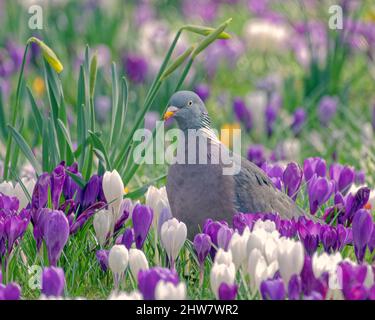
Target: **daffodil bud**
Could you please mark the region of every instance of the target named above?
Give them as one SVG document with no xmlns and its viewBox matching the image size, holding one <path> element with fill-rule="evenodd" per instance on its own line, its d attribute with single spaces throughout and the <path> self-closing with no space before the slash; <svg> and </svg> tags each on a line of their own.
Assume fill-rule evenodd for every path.
<svg viewBox="0 0 375 320">
<path fill-rule="evenodd" d="M 174 266 L 174 262 L 178 255 L 187 237 L 187 230 L 186 225 L 182 222 L 180 222 L 174 218 L 169 220 L 164 223 L 161 229 L 161 240 L 164 247 L 168 255 L 169 260 L 172 265 L 172 269 Z"/>
<path fill-rule="evenodd" d="M 129 250 L 129 266 L 134 279 L 138 279 L 138 272 L 141 270 L 147 270 L 149 267 L 147 259 L 145 255 L 142 250 L 132 248 L 132 249 Z"/>
<path fill-rule="evenodd" d="M 48 63 L 57 73 L 61 73 L 63 70 L 63 66 L 62 64 L 52 49 L 45 44 L 44 42 L 37 38 L 33 37 L 32 37 L 26 42 L 29 43 L 35 43 L 41 48 L 43 56 Z"/>
<path fill-rule="evenodd" d="M 109 253 L 108 263 L 111 270 L 113 272 L 114 278 L 115 287 L 117 288 L 119 284 L 128 265 L 129 260 L 129 256 L 128 251 L 124 245 L 114 245 L 111 249 Z"/>
<path fill-rule="evenodd" d="M 91 60 L 90 67 L 90 96 L 91 98 L 94 96 L 94 92 L 96 80 L 97 72 L 98 58 L 97 53 L 96 51 Z"/>
<path fill-rule="evenodd" d="M 161 280 L 157 283 L 155 290 L 155 296 L 156 300 L 185 300 L 186 298 L 186 287 L 185 283 L 181 282 L 177 285 L 173 285 L 175 284 Z"/>
<path fill-rule="evenodd" d="M 192 45 L 187 49 L 179 56 L 178 56 L 172 64 L 164 71 L 160 78 L 160 82 L 161 81 L 165 79 L 174 71 L 181 65 L 182 65 L 187 58 L 188 58 L 195 48 L 195 45 Z"/>
<path fill-rule="evenodd" d="M 93 224 L 96 236 L 100 245 L 103 246 L 106 240 L 107 236 L 111 229 L 112 221 L 112 215 L 110 211 L 106 210 L 102 210 L 94 214 Z"/>
</svg>

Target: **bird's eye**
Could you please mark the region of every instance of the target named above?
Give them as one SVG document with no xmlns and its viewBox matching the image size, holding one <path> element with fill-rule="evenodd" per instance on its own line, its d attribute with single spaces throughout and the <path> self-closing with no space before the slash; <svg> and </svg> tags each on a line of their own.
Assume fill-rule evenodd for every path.
<svg viewBox="0 0 375 320">
<path fill-rule="evenodd" d="M 193 101 L 190 100 L 188 103 L 188 106 L 192 106 L 193 102 Z"/>
</svg>

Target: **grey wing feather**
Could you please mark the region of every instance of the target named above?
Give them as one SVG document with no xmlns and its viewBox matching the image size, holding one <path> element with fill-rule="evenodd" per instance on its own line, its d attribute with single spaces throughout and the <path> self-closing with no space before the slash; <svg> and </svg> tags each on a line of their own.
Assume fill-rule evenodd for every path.
<svg viewBox="0 0 375 320">
<path fill-rule="evenodd" d="M 269 177 L 258 167 L 255 164 L 243 158 L 241 160 L 241 169 L 239 173 L 234 176 L 235 184 L 235 203 L 236 207 L 239 212 L 278 212 L 282 218 L 289 218 L 305 215 L 304 211 L 297 206 L 292 199 L 287 196 L 286 194 L 276 189 Z"/>
</svg>

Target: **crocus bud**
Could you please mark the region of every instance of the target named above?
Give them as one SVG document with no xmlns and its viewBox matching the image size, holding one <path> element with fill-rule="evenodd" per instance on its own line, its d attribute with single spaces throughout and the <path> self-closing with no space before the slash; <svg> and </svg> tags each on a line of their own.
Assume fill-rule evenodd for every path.
<svg viewBox="0 0 375 320">
<path fill-rule="evenodd" d="M 352 225 L 353 235 L 353 241 L 355 249 L 355 253 L 358 261 L 362 262 L 365 254 L 366 248 L 371 238 L 372 233 L 373 229 L 373 223 L 371 214 L 367 210 L 361 209 L 355 213 Z"/>
<path fill-rule="evenodd" d="M 338 105 L 338 99 L 335 97 L 325 96 L 320 100 L 318 108 L 318 116 L 320 121 L 322 125 L 327 126 L 336 113 Z"/>
<path fill-rule="evenodd" d="M 285 298 L 285 289 L 283 281 L 280 279 L 277 279 L 273 280 L 269 280 L 263 281 L 260 287 L 260 291 L 263 299 L 266 300 L 284 300 Z"/>
<path fill-rule="evenodd" d="M 247 254 L 247 244 L 249 236 L 249 233 L 247 228 L 246 230 L 248 231 L 243 233 L 243 235 L 239 235 L 236 231 L 233 235 L 230 241 L 229 245 L 229 249 L 232 253 L 233 261 L 237 271 L 241 267 L 246 260 Z"/>
<path fill-rule="evenodd" d="M 109 267 L 113 273 L 114 277 L 115 287 L 118 288 L 119 284 L 128 265 L 129 257 L 128 250 L 122 245 L 114 245 L 111 249 L 109 253 L 109 256 L 108 261 Z"/>
<path fill-rule="evenodd" d="M 96 258 L 100 265 L 102 270 L 105 272 L 106 272 L 108 268 L 108 264 L 109 250 L 98 250 L 96 253 Z"/>
<path fill-rule="evenodd" d="M 143 251 L 136 249 L 130 249 L 129 252 L 129 266 L 134 279 L 138 279 L 138 272 L 141 270 L 147 270 L 149 267 L 147 259 Z"/>
<path fill-rule="evenodd" d="M 340 192 L 344 195 L 348 192 L 355 179 L 355 172 L 353 168 L 336 163 L 333 163 L 330 167 L 329 172 L 331 179 L 335 181 L 335 188 L 336 192 Z"/>
<path fill-rule="evenodd" d="M 167 253 L 172 269 L 174 266 L 174 262 L 178 255 L 187 237 L 187 230 L 186 226 L 183 222 L 179 222 L 177 219 L 173 218 L 173 219 L 166 221 L 163 225 L 161 229 L 161 240 L 164 247 Z"/>
<path fill-rule="evenodd" d="M 124 187 L 123 182 L 119 174 L 115 169 L 111 172 L 108 171 L 104 173 L 102 182 L 102 186 L 103 190 L 107 203 L 109 203 L 109 207 L 112 212 L 114 218 L 113 223 L 118 219 L 119 214 L 119 210 L 122 200 L 124 192 Z"/>
<path fill-rule="evenodd" d="M 145 240 L 149 231 L 151 224 L 153 220 L 153 212 L 151 208 L 150 207 L 138 204 L 135 208 L 134 208 L 132 217 L 135 237 L 135 241 L 137 249 L 141 249 L 143 246 Z"/>
<path fill-rule="evenodd" d="M 160 215 L 164 208 L 168 208 L 169 210 L 169 204 L 165 186 L 159 189 L 153 186 L 150 186 L 147 191 L 146 196 L 145 195 L 146 200 L 145 204 L 150 207 L 152 208 L 154 216 L 153 217 L 153 223 L 155 230 L 156 230 Z"/>
<path fill-rule="evenodd" d="M 147 270 L 140 270 L 138 274 L 138 285 L 141 292 L 145 300 L 155 300 L 155 290 L 157 285 L 159 281 L 170 282 L 176 286 L 179 282 L 177 271 L 159 267 L 155 267 Z"/>
<path fill-rule="evenodd" d="M 318 178 L 316 174 L 309 180 L 308 185 L 308 192 L 310 207 L 310 213 L 315 214 L 320 206 L 325 203 L 329 199 L 332 194 L 334 190 L 335 185 L 333 181 L 329 181 L 327 178 L 319 177 Z"/>
<path fill-rule="evenodd" d="M 64 183 L 66 176 L 65 169 L 64 165 L 59 164 L 52 172 L 51 175 L 51 192 L 52 204 L 54 209 L 58 209 L 59 207 L 59 203 L 61 194 L 63 190 Z"/>
<path fill-rule="evenodd" d="M 19 285 L 17 283 L 13 282 L 6 285 L 4 285 L 0 283 L 0 301 L 3 300 L 19 300 L 20 298 L 21 293 L 21 289 Z"/>
<path fill-rule="evenodd" d="M 121 244 L 125 245 L 125 247 L 129 250 L 131 247 L 134 241 L 135 237 L 134 233 L 134 229 L 132 228 L 129 228 L 125 229 L 123 236 L 122 234 Z"/>
<path fill-rule="evenodd" d="M 202 266 L 211 248 L 211 242 L 210 238 L 207 234 L 201 233 L 202 234 L 197 234 L 194 238 L 194 248 L 195 248 L 200 266 Z"/>
<path fill-rule="evenodd" d="M 291 277 L 296 274 L 299 275 L 303 267 L 304 261 L 304 249 L 302 243 L 287 239 L 283 239 L 279 244 L 279 248 L 278 261 L 280 273 L 283 279 L 285 284 L 287 285 Z"/>
<path fill-rule="evenodd" d="M 233 285 L 235 281 L 235 275 L 236 273 L 234 264 L 232 263 L 228 266 L 224 264 L 222 264 L 214 263 L 211 269 L 210 276 L 211 291 L 215 294 L 217 300 L 218 298 L 219 300 L 219 288 L 222 283 L 225 283 L 229 285 Z"/>
<path fill-rule="evenodd" d="M 64 272 L 62 268 L 52 267 L 48 267 L 43 269 L 42 278 L 42 293 L 47 296 L 59 297 L 63 295 L 64 292 L 65 280 Z"/>
<path fill-rule="evenodd" d="M 219 248 L 224 248 L 222 249 L 227 250 L 233 234 L 234 233 L 233 229 L 232 229 L 225 225 L 224 225 L 218 230 L 217 237 L 217 244 Z"/>
<path fill-rule="evenodd" d="M 108 210 L 101 210 L 94 214 L 93 224 L 96 235 L 97 238 L 100 245 L 103 246 L 106 240 L 107 236 L 111 229 L 112 221 L 112 215 L 110 211 Z"/>
<path fill-rule="evenodd" d="M 288 195 L 289 196 L 295 201 L 302 181 L 303 173 L 300 167 L 295 163 L 293 162 L 288 164 L 283 174 L 283 180 L 285 191 Z"/>
<path fill-rule="evenodd" d="M 51 178 L 49 174 L 48 173 L 44 173 L 39 176 L 33 191 L 32 198 L 32 208 L 36 209 L 45 207 L 47 203 L 48 199 L 48 189 L 50 188 L 51 184 Z"/>
<path fill-rule="evenodd" d="M 194 91 L 201 99 L 204 102 L 209 98 L 210 94 L 210 89 L 208 85 L 201 83 L 203 84 L 198 84 L 194 89 Z"/>
<path fill-rule="evenodd" d="M 158 300 L 185 300 L 186 298 L 186 287 L 185 283 L 181 282 L 177 285 L 174 285 L 173 283 L 160 280 L 157 284 L 155 290 L 155 299 Z"/>
<path fill-rule="evenodd" d="M 97 175 L 93 175 L 89 180 L 86 185 L 83 191 L 83 195 L 81 201 L 81 205 L 83 210 L 90 206 L 96 202 L 99 194 L 101 181 L 100 177 Z"/>
<path fill-rule="evenodd" d="M 219 299 L 222 300 L 234 300 L 236 297 L 238 289 L 238 287 L 236 284 L 230 285 L 226 283 L 222 283 L 219 288 Z"/>
<path fill-rule="evenodd" d="M 248 132 L 252 129 L 253 125 L 252 121 L 253 121 L 251 112 L 250 111 L 243 100 L 241 98 L 237 97 L 233 100 L 233 110 L 238 121 L 240 121 L 245 127 L 246 131 L 248 131 Z"/>
<path fill-rule="evenodd" d="M 306 182 L 307 181 L 308 181 L 312 178 L 315 173 L 319 177 L 325 177 L 326 175 L 326 163 L 324 159 L 317 157 L 313 157 L 315 158 L 308 158 L 304 160 L 304 164 L 303 169 Z"/>
<path fill-rule="evenodd" d="M 44 231 L 44 237 L 48 253 L 49 262 L 51 266 L 56 266 L 58 260 L 67 241 L 69 237 L 69 223 L 65 215 L 62 211 L 56 210 L 50 213 L 49 216 L 45 222 Z"/>
<path fill-rule="evenodd" d="M 294 113 L 293 116 L 293 122 L 291 126 L 292 129 L 294 134 L 297 135 L 299 134 L 306 120 L 306 113 L 304 109 L 302 108 L 297 108 Z"/>
</svg>

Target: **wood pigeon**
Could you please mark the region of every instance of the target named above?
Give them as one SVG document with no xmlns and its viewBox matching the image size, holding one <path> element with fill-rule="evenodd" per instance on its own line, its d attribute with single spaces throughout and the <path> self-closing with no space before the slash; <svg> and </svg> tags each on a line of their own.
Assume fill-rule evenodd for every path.
<svg viewBox="0 0 375 320">
<path fill-rule="evenodd" d="M 176 163 L 169 166 L 166 189 L 168 198 L 173 216 L 186 224 L 190 239 L 201 230 L 206 219 L 231 221 L 234 214 L 238 212 L 247 213 L 270 212 L 279 213 L 282 218 L 289 218 L 296 217 L 306 214 L 286 194 L 276 189 L 269 177 L 258 166 L 244 158 L 231 152 L 219 140 L 211 128 L 209 115 L 203 102 L 196 93 L 188 91 L 179 91 L 172 96 L 169 102 L 169 106 L 164 116 L 164 120 L 173 117 L 176 121 L 182 133 L 178 141 Z M 191 138 L 193 132 L 196 132 L 196 136 Z M 195 145 L 190 142 L 195 140 Z"/>
</svg>

